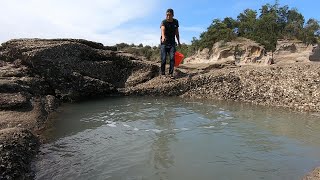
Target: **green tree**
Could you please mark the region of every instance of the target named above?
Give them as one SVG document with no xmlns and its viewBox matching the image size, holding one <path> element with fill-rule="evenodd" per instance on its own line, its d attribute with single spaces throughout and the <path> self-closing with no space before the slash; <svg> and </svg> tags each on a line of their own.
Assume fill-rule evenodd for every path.
<svg viewBox="0 0 320 180">
<path fill-rule="evenodd" d="M 284 33 L 285 28 L 288 22 L 288 14 L 289 8 L 286 4 L 286 6 L 280 7 L 277 11 L 278 17 L 277 21 L 278 25 L 279 35 L 280 38 L 284 38 L 285 34 Z"/>
<path fill-rule="evenodd" d="M 239 22 L 239 25 L 238 30 L 239 36 L 244 37 L 251 39 L 254 37 L 255 29 L 256 29 L 257 13 L 256 11 L 250 9 L 246 9 L 244 12 L 239 14 L 237 18 Z"/>
<path fill-rule="evenodd" d="M 116 44 L 117 49 L 120 50 L 125 49 L 123 48 L 129 47 L 129 45 L 125 43 L 118 43 L 120 44 Z"/>
<path fill-rule="evenodd" d="M 279 32 L 277 6 L 273 5 L 267 5 L 269 4 L 262 6 L 260 18 L 257 21 L 257 26 L 253 39 L 254 40 L 260 43 L 269 51 L 273 51 L 275 50 Z"/>
<path fill-rule="evenodd" d="M 303 42 L 307 44 L 314 44 L 318 43 L 318 39 L 320 34 L 320 29 L 319 22 L 315 19 L 312 18 L 308 20 L 304 28 L 303 35 Z"/>
<path fill-rule="evenodd" d="M 234 20 L 231 18 L 227 18 L 223 21 L 222 21 L 218 19 L 214 19 L 211 25 L 208 27 L 206 32 L 201 33 L 200 37 L 199 44 L 198 43 L 200 49 L 206 48 L 206 47 L 210 48 L 214 45 L 213 44 L 221 40 L 230 41 L 236 38 L 236 35 L 234 31 L 235 24 L 235 20 Z M 193 40 L 194 42 L 198 42 L 194 39 Z"/>
<path fill-rule="evenodd" d="M 305 19 L 304 21 L 304 16 L 300 13 L 299 13 L 297 9 L 292 9 L 288 11 L 287 23 L 284 30 L 285 30 L 285 36 L 288 38 L 294 38 L 301 39 L 302 32 Z"/>
</svg>

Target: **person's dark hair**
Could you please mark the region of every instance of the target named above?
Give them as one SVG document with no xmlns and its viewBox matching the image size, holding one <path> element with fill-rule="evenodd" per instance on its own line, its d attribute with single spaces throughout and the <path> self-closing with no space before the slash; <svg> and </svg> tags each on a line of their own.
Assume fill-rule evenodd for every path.
<svg viewBox="0 0 320 180">
<path fill-rule="evenodd" d="M 172 13 L 170 14 L 174 15 L 174 13 L 173 9 L 169 8 L 171 9 L 167 9 L 166 13 Z"/>
</svg>

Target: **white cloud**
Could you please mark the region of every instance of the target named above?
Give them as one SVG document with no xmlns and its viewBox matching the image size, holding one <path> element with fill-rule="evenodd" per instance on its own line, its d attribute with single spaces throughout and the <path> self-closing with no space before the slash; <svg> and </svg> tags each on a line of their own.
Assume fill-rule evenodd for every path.
<svg viewBox="0 0 320 180">
<path fill-rule="evenodd" d="M 158 28 L 152 29 L 147 27 L 121 28 L 125 23 L 141 18 L 146 17 L 159 5 L 160 0 L 139 0 L 135 1 L 129 0 L 44 0 L 1 0 L 0 5 L 0 43 L 15 38 L 79 38 L 101 42 L 107 45 L 122 42 L 151 44 L 157 42 L 159 38 Z"/>
<path fill-rule="evenodd" d="M 128 29 L 115 29 L 108 32 L 107 35 L 92 35 L 91 38 L 97 41 L 102 42 L 100 41 L 107 42 L 119 43 L 124 42 L 129 44 L 133 43 L 135 44 L 139 44 L 141 43 L 145 45 L 149 45 L 156 46 L 160 43 L 160 32 L 159 28 L 155 28 L 155 29 L 151 28 L 139 27 L 132 27 Z"/>
</svg>

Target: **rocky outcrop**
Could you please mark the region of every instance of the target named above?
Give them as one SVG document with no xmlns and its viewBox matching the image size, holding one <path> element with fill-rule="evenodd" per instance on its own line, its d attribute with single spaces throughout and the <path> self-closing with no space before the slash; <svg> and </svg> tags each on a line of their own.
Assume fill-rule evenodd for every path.
<svg viewBox="0 0 320 180">
<path fill-rule="evenodd" d="M 276 49 L 274 53 L 274 63 L 279 64 L 293 63 L 300 62 L 309 62 L 309 58 L 312 54 L 313 46 L 304 44 L 302 41 L 294 40 L 278 40 Z"/>
<path fill-rule="evenodd" d="M 257 65 L 269 65 L 274 63 L 279 64 L 284 64 L 300 62 L 319 61 L 320 59 L 319 52 L 319 48 L 311 45 L 307 45 L 300 41 L 294 40 L 279 40 L 277 43 L 276 49 L 274 53 L 268 52 L 265 51 L 264 47 L 253 41 L 248 39 L 243 38 L 239 38 L 230 42 L 226 42 L 222 41 L 215 43 L 212 49 L 205 48 L 201 51 L 199 51 L 194 55 L 184 60 L 184 63 L 188 64 L 197 63 L 195 64 L 204 63 L 219 63 L 223 61 L 232 61 L 238 65 L 246 65 L 250 64 Z"/>
<path fill-rule="evenodd" d="M 317 168 L 316 168 L 311 172 L 309 173 L 305 176 L 304 176 L 302 180 L 319 180 L 320 178 L 320 167 Z"/>
<path fill-rule="evenodd" d="M 35 176 L 31 172 L 29 164 L 36 154 L 37 153 L 37 149 L 39 145 L 38 139 L 29 131 L 25 129 L 17 128 L 9 128 L 11 129 L 0 130 L 0 179 L 31 179 Z"/>
<path fill-rule="evenodd" d="M 194 63 L 218 63 L 222 61 L 232 61 L 239 65 L 246 64 L 250 64 L 255 63 L 264 64 L 268 63 L 269 56 L 265 56 L 265 48 L 251 40 L 243 38 L 239 38 L 235 40 L 230 42 L 219 41 L 213 45 L 212 49 L 205 48 L 201 51 L 199 51 L 193 56 L 189 57 L 184 60 L 184 63 L 188 64 L 189 63 L 193 64 Z"/>
<path fill-rule="evenodd" d="M 19 132 L 18 128 L 24 128 L 36 134 L 37 134 L 46 123 L 48 115 L 56 109 L 61 102 L 70 101 L 75 101 L 92 97 L 121 93 L 121 89 L 141 83 L 145 82 L 158 75 L 158 66 L 145 62 L 138 58 L 130 54 L 114 51 L 114 48 L 104 46 L 99 43 L 84 40 L 74 39 L 54 39 L 50 40 L 40 39 L 18 39 L 3 43 L 0 47 L 0 130 L 10 130 L 12 136 L 10 145 L 10 133 L 6 135 L 5 142 L 3 137 L 6 133 L 0 133 L 0 144 L 7 144 L 6 147 L 14 146 L 15 140 L 15 133 Z M 20 165 L 15 155 L 29 148 L 36 151 L 36 147 L 29 143 L 21 143 L 18 148 L 10 148 L 6 150 L 8 158 L 5 158 L 0 161 L 1 175 L 0 179 L 16 179 L 16 177 L 29 177 L 29 167 L 21 171 L 22 166 L 27 166 L 30 162 L 28 158 Z"/>
<path fill-rule="evenodd" d="M 269 66 L 265 67 L 248 66 L 244 67 L 228 66 L 222 68 L 218 66 L 206 66 L 202 71 L 196 70 L 189 70 L 188 74 L 184 74 L 180 73 L 179 78 L 173 80 L 166 78 L 156 78 L 143 84 L 127 89 L 127 94 L 150 95 L 171 95 L 194 98 L 218 99 L 239 101 L 270 106 L 278 106 L 287 107 L 295 110 L 304 111 L 320 111 L 320 82 L 318 78 L 320 74 L 320 64 L 316 63 L 298 63 L 294 65 Z"/>
<path fill-rule="evenodd" d="M 319 46 L 315 46 L 315 48 L 314 46 L 311 54 L 309 57 L 310 62 L 311 61 L 315 61 L 320 62 L 320 47 Z"/>
<path fill-rule="evenodd" d="M 11 66 L 18 60 L 20 63 L 17 67 L 17 71 L 22 68 L 27 71 L 23 77 L 28 77 L 28 79 L 18 78 L 20 84 L 28 87 L 33 86 L 30 90 L 36 91 L 41 95 L 51 94 L 62 100 L 76 100 L 89 95 L 95 96 L 104 93 L 114 93 L 118 87 L 124 87 L 125 83 L 131 72 L 133 64 L 131 61 L 134 57 L 123 54 L 116 53 L 113 51 L 103 50 L 103 46 L 86 41 L 62 40 L 61 41 L 55 40 L 51 41 L 41 40 L 13 40 L 3 44 L 2 56 L 7 65 L 2 68 L 7 78 L 8 76 L 6 69 L 12 70 Z M 29 84 L 31 83 L 39 83 L 37 84 Z"/>
</svg>

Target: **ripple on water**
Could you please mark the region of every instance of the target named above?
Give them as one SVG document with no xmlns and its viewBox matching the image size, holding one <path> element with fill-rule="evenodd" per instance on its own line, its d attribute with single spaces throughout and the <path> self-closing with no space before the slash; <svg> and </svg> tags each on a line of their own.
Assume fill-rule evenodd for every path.
<svg viewBox="0 0 320 180">
<path fill-rule="evenodd" d="M 54 141 L 41 147 L 40 161 L 36 163 L 37 179 L 167 179 L 184 180 L 205 179 L 252 179 L 292 179 L 302 175 L 304 171 L 319 163 L 320 157 L 319 153 L 320 145 L 318 140 L 320 136 L 318 116 L 291 115 L 286 112 L 277 113 L 276 109 L 270 113 L 266 112 L 262 109 L 243 106 L 230 105 L 208 104 L 201 102 L 182 102 L 164 98 L 158 99 L 154 98 L 145 100 L 141 99 L 119 99 L 101 102 L 101 111 L 94 102 L 95 107 L 91 112 L 90 105 L 68 117 L 66 121 L 62 114 L 59 128 L 72 130 L 72 133 L 59 137 Z"/>
</svg>

